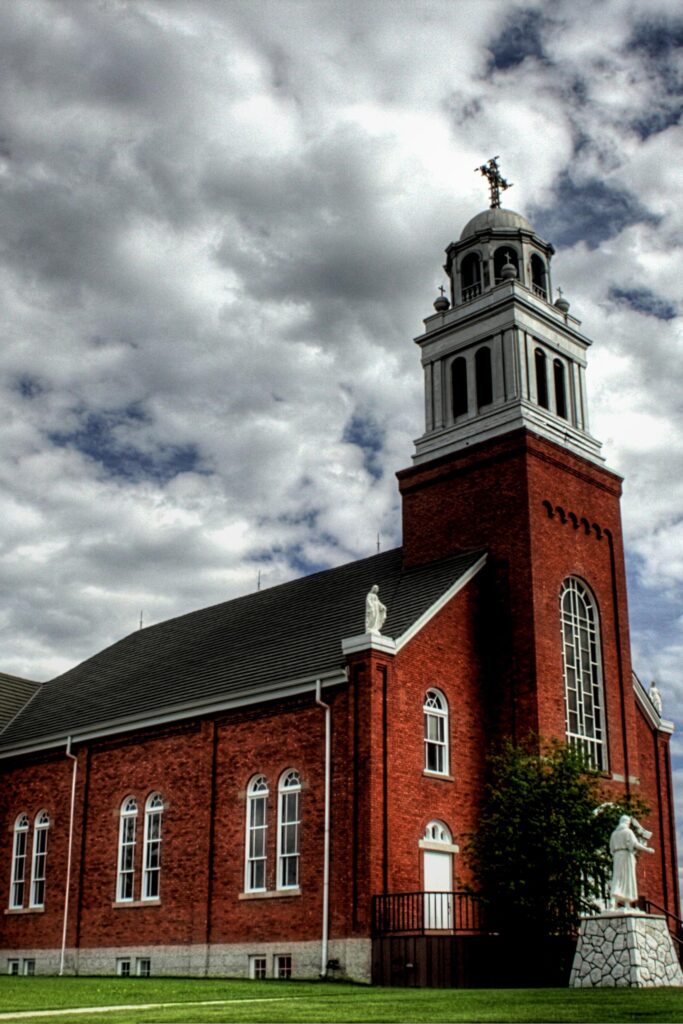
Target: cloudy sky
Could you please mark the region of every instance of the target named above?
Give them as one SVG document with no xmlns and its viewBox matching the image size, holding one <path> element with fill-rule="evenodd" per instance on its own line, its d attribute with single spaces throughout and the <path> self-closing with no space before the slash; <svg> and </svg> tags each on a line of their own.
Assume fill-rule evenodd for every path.
<svg viewBox="0 0 683 1024">
<path fill-rule="evenodd" d="M 603 441 L 608 464 L 626 476 L 624 505 L 636 669 L 644 680 L 658 678 L 667 715 L 678 720 L 678 774 L 683 792 L 683 476 L 680 306 L 683 275 L 682 133 L 683 18 L 675 1 L 393 0 L 337 3 L 314 0 L 24 0 L 0 4 L 0 619 L 3 671 L 42 680 L 144 623 L 251 591 L 300 574 L 363 556 L 400 543 L 395 470 L 408 465 L 423 422 L 417 335 L 443 280 L 443 249 L 487 202 L 486 184 L 472 169 L 495 153 L 513 186 L 505 204 L 527 215 L 556 248 L 554 275 L 594 344 L 588 364 L 593 433 Z"/>
</svg>

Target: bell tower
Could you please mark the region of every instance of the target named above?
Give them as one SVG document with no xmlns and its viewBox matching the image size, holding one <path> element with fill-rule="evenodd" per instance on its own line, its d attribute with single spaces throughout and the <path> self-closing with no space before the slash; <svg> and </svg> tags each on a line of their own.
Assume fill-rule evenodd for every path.
<svg viewBox="0 0 683 1024">
<path fill-rule="evenodd" d="M 444 269 L 450 282 L 450 301 L 443 293 L 434 303 L 436 312 L 425 320 L 425 332 L 415 340 L 421 349 L 425 383 L 425 433 L 417 440 L 414 461 L 417 465 L 524 427 L 594 462 L 601 463 L 600 444 L 589 432 L 585 376 L 587 350 L 591 343 L 579 330 L 580 322 L 569 314 L 569 302 L 561 295 L 552 303 L 551 270 L 553 247 L 538 236 L 530 223 L 521 215 L 495 205 L 468 221 L 458 241 L 448 245 Z M 492 184 L 493 201 L 500 202 Z"/>
<path fill-rule="evenodd" d="M 577 739 L 619 786 L 635 785 L 637 748 L 620 509 L 621 478 L 605 466 L 600 443 L 589 433 L 586 370 L 589 342 L 562 295 L 552 302 L 551 277 L 552 245 L 542 239 L 524 216 L 500 207 L 500 191 L 508 187 L 494 159 L 479 169 L 489 179 L 492 206 L 466 223 L 459 240 L 447 246 L 445 267 L 451 294 L 439 296 L 419 338 L 425 387 L 425 432 L 416 440 L 412 466 L 398 474 L 403 506 L 403 549 L 405 566 L 422 564 L 458 551 L 487 550 L 486 580 L 482 584 L 482 658 L 493 731 L 520 739 L 527 735 Z M 590 639 L 565 610 L 578 594 L 597 624 Z"/>
</svg>

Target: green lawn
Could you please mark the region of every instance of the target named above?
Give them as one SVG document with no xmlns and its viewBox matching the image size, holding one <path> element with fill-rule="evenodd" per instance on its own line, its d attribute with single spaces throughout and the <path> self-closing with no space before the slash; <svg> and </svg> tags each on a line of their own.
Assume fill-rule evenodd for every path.
<svg viewBox="0 0 683 1024">
<path fill-rule="evenodd" d="M 51 1017 L 18 1018 L 28 1024 L 48 1022 L 74 1024 L 189 1024 L 197 1022 L 401 1022 L 612 1022 L 648 1021 L 683 1022 L 683 989 L 613 990 L 526 989 L 522 990 L 429 990 L 379 988 L 338 983 L 298 982 L 255 982 L 216 979 L 20 978 L 0 977 L 0 1014 L 86 1007 L 174 1003 L 185 1005 L 68 1014 Z M 215 1005 L 196 1005 L 218 1001 Z"/>
</svg>

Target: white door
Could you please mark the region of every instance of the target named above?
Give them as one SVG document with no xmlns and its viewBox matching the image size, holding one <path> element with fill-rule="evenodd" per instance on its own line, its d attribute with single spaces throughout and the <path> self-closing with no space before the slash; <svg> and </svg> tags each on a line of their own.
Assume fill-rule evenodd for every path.
<svg viewBox="0 0 683 1024">
<path fill-rule="evenodd" d="M 449 929 L 453 928 L 452 897 L 452 853 L 424 849 L 424 926 L 428 929 Z"/>
</svg>

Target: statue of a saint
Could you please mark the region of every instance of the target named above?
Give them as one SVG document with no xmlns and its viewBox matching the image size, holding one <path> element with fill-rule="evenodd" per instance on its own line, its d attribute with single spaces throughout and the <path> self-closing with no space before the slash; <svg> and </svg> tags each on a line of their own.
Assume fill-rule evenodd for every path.
<svg viewBox="0 0 683 1024">
<path fill-rule="evenodd" d="M 378 585 L 373 585 L 366 598 L 365 629 L 366 633 L 380 633 L 386 618 L 387 610 L 378 597 Z"/>
<path fill-rule="evenodd" d="M 636 875 L 636 856 L 639 851 L 654 853 L 652 848 L 639 841 L 631 827 L 631 818 L 627 815 L 622 815 L 617 826 L 610 838 L 610 850 L 613 860 L 613 868 L 610 889 L 613 910 L 617 909 L 620 905 L 627 909 L 631 908 L 636 902 L 638 898 Z"/>
<path fill-rule="evenodd" d="M 662 698 L 654 680 L 652 679 L 648 693 L 649 699 L 657 712 L 661 717 L 662 711 Z"/>
</svg>

